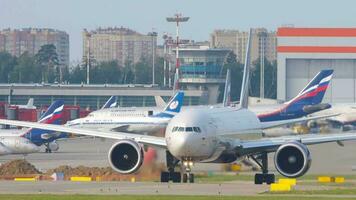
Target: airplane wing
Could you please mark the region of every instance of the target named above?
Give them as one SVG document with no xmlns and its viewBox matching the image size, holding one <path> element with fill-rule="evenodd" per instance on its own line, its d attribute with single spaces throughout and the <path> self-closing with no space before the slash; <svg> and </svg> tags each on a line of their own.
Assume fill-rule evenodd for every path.
<svg viewBox="0 0 356 200">
<path fill-rule="evenodd" d="M 99 137 L 111 139 L 123 140 L 124 139 L 130 139 L 134 140 L 139 143 L 166 148 L 166 143 L 165 138 L 161 137 L 143 135 L 133 134 L 122 132 L 110 132 L 96 131 L 84 129 L 74 128 L 61 125 L 45 124 L 43 124 L 35 122 L 25 122 L 21 121 L 11 120 L 0 119 L 0 124 L 11 125 L 16 126 L 25 127 L 55 131 L 66 133 L 78 134 L 81 135 Z"/>
<path fill-rule="evenodd" d="M 304 135 L 288 136 L 284 136 L 272 138 L 266 138 L 255 140 L 243 141 L 236 143 L 236 149 L 240 150 L 242 153 L 247 155 L 265 151 L 270 152 L 276 151 L 277 148 L 282 145 L 289 142 L 299 142 L 305 145 L 311 145 L 324 143 L 335 142 L 347 141 L 352 140 L 356 140 L 356 133 L 340 133 L 338 134 L 314 134 Z"/>
</svg>

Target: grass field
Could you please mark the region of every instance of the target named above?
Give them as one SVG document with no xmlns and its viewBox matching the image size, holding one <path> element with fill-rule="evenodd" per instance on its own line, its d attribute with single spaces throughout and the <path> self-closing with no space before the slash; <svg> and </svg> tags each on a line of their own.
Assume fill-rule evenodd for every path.
<svg viewBox="0 0 356 200">
<path fill-rule="evenodd" d="M 123 195 L 119 196 L 87 195 L 47 195 L 43 194 L 41 195 L 0 195 L 0 199 L 7 200 L 21 200 L 25 199 L 34 200 L 118 200 L 116 199 L 125 200 L 167 200 L 165 199 L 174 200 L 211 200 L 215 199 L 224 200 L 237 200 L 235 199 L 242 200 L 277 200 L 281 199 L 286 200 L 330 200 L 335 199 L 335 197 L 301 197 L 297 196 L 293 197 L 285 196 L 282 197 L 277 195 L 275 196 L 260 196 L 254 197 L 232 196 L 146 196 L 137 196 L 131 195 L 133 196 Z M 346 198 L 337 198 L 339 200 L 348 199 Z"/>
</svg>

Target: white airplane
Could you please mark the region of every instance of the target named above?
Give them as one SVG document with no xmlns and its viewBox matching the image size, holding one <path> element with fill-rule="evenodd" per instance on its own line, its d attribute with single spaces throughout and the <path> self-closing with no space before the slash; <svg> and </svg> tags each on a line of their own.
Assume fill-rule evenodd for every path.
<svg viewBox="0 0 356 200">
<path fill-rule="evenodd" d="M 34 106 L 34 100 L 33 98 L 29 98 L 29 99 L 26 105 L 10 105 L 12 106 L 16 106 L 21 109 L 36 109 L 36 106 Z"/>
<path fill-rule="evenodd" d="M 260 165 L 262 172 L 255 175 L 255 184 L 269 183 L 274 183 L 274 174 L 268 173 L 268 153 L 275 152 L 274 163 L 278 172 L 285 177 L 298 177 L 304 175 L 308 170 L 311 164 L 311 156 L 307 146 L 323 143 L 351 140 L 356 140 L 356 133 L 344 133 L 340 134 L 283 136 L 274 138 L 264 138 L 262 134 L 263 130 L 287 124 L 320 118 L 329 116 L 311 117 L 284 120 L 284 118 L 279 119 L 280 115 L 272 115 L 279 117 L 265 118 L 263 122 L 256 114 L 248 109 L 249 65 L 250 61 L 249 56 L 250 42 L 248 42 L 241 94 L 241 99 L 239 107 L 219 107 L 215 108 L 203 107 L 195 109 L 187 109 L 176 115 L 168 124 L 164 137 L 132 134 L 123 132 L 115 133 L 61 126 L 1 119 L 0 124 L 37 128 L 71 133 L 119 140 L 109 150 L 108 157 L 111 167 L 119 173 L 128 174 L 135 172 L 141 167 L 144 157 L 142 144 L 161 147 L 167 150 L 167 164 L 168 172 L 161 172 L 161 182 L 171 181 L 179 183 L 183 177 L 183 182 L 194 182 L 194 174 L 190 171 L 195 162 L 206 163 L 228 163 L 248 156 Z M 317 86 L 313 88 L 307 88 L 302 98 L 297 101 L 316 96 L 323 91 L 322 87 Z M 180 161 L 185 168 L 183 176 L 173 170 Z"/>
<path fill-rule="evenodd" d="M 170 120 L 175 115 L 180 112 L 183 102 L 184 93 L 180 91 L 176 93 L 176 94 L 165 107 L 164 110 L 158 113 L 151 113 L 147 112 L 146 114 L 134 108 L 128 108 L 112 109 L 109 111 L 105 111 L 108 109 L 103 109 L 99 111 L 90 114 L 86 117 L 77 119 L 67 122 L 66 126 L 108 131 L 128 132 L 133 133 L 149 133 L 156 132 L 162 128 L 165 128 Z"/>
<path fill-rule="evenodd" d="M 54 140 L 63 137 L 67 134 L 55 134 L 55 136 L 50 136 L 55 133 L 52 131 L 31 128 L 26 130 L 10 129 L 4 129 L 0 130 L 0 155 L 17 154 L 25 154 L 35 153 L 39 151 L 41 145 L 45 145 L 53 150 L 58 149 L 58 145 L 55 147 L 56 143 L 53 143 Z M 55 101 L 40 118 L 39 123 L 46 124 L 59 124 L 62 116 L 63 105 L 63 101 Z"/>
</svg>

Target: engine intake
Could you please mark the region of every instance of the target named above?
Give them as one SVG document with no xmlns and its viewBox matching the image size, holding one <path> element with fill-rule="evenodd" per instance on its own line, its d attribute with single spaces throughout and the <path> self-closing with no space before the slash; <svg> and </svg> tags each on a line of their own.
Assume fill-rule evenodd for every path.
<svg viewBox="0 0 356 200">
<path fill-rule="evenodd" d="M 116 171 L 123 174 L 128 174 L 136 172 L 141 166 L 143 162 L 144 158 L 144 154 L 143 149 L 138 143 L 132 140 L 121 140 L 113 145 L 109 151 L 108 156 L 109 162 L 112 168 Z"/>
<path fill-rule="evenodd" d="M 282 175 L 286 177 L 293 178 L 299 177 L 303 175 L 309 170 L 311 163 L 311 158 L 310 153 L 307 147 L 304 145 L 298 142 L 291 142 L 293 143 L 288 143 L 283 145 L 278 148 L 275 154 L 274 160 L 277 171 Z"/>
</svg>

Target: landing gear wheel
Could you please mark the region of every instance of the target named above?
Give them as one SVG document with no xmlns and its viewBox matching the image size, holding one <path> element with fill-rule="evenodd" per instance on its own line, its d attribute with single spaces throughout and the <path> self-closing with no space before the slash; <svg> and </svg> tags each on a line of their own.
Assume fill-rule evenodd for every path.
<svg viewBox="0 0 356 200">
<path fill-rule="evenodd" d="M 257 173 L 259 174 L 255 174 L 255 181 L 254 179 L 255 184 L 263 184 L 263 174 Z"/>
<path fill-rule="evenodd" d="M 275 175 L 273 174 L 267 174 L 257 173 L 259 174 L 255 174 L 255 184 L 261 184 L 265 183 L 269 185 L 275 182 Z"/>
<path fill-rule="evenodd" d="M 188 176 L 185 172 L 183 175 L 183 183 L 187 183 L 188 181 Z"/>
<path fill-rule="evenodd" d="M 171 181 L 174 183 L 180 183 L 182 178 L 180 172 L 175 172 L 174 170 L 177 165 L 179 162 L 179 160 L 172 156 L 169 151 L 166 151 L 166 162 L 168 170 L 168 173 L 167 171 L 161 172 L 161 182 L 167 182 Z"/>
<path fill-rule="evenodd" d="M 273 174 L 269 174 L 268 171 L 268 159 L 267 152 L 263 152 L 262 154 L 255 156 L 250 156 L 250 158 L 259 165 L 262 171 L 262 173 L 259 173 L 255 174 L 255 184 L 261 184 L 265 183 L 269 185 L 270 184 L 275 182 L 275 175 Z"/>
<path fill-rule="evenodd" d="M 265 178 L 265 180 L 266 184 L 271 185 L 269 184 L 275 183 L 275 175 L 273 174 L 267 174 Z"/>
<path fill-rule="evenodd" d="M 161 172 L 161 174 L 160 181 L 163 182 L 169 182 L 169 172 Z"/>
<path fill-rule="evenodd" d="M 188 177 L 189 177 L 189 183 L 194 183 L 194 174 L 190 173 Z"/>
<path fill-rule="evenodd" d="M 170 179 L 171 179 L 173 183 L 180 183 L 181 181 L 181 173 L 179 172 L 174 172 L 172 173 L 171 174 Z"/>
</svg>

